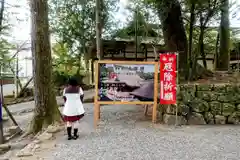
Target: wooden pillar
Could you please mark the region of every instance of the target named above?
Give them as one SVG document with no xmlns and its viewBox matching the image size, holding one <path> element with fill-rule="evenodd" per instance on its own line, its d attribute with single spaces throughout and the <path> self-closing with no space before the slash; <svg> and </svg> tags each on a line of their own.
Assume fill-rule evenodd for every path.
<svg viewBox="0 0 240 160">
<path fill-rule="evenodd" d="M 114 57 L 114 53 L 115 52 L 111 51 L 111 56 L 113 60 Z"/>
<path fill-rule="evenodd" d="M 124 48 L 122 49 L 123 53 L 124 61 L 126 58 L 126 44 L 124 44 Z"/>
<path fill-rule="evenodd" d="M 92 59 L 91 68 L 92 80 L 92 84 L 94 84 L 95 80 L 95 64 L 96 60 L 94 59 Z"/>
<path fill-rule="evenodd" d="M 89 84 L 92 85 L 93 83 L 93 77 L 92 70 L 93 72 L 92 67 L 92 62 L 93 64 L 92 59 L 89 60 L 89 65 L 87 66 L 89 69 L 88 68 L 89 72 L 88 74 L 89 78 Z"/>
<path fill-rule="evenodd" d="M 98 102 L 98 86 L 99 78 L 99 74 L 98 69 L 99 71 L 99 65 L 97 60 L 94 64 L 95 64 L 95 90 L 94 105 L 94 127 L 96 128 L 98 124 L 100 117 L 100 104 Z"/>
<path fill-rule="evenodd" d="M 148 55 L 148 51 L 146 43 L 144 46 L 145 57 L 145 61 L 147 61 Z"/>
<path fill-rule="evenodd" d="M 152 122 L 155 123 L 157 122 L 157 115 L 158 99 L 158 62 L 156 62 L 155 67 L 154 82 L 154 101 L 152 113 Z"/>
</svg>

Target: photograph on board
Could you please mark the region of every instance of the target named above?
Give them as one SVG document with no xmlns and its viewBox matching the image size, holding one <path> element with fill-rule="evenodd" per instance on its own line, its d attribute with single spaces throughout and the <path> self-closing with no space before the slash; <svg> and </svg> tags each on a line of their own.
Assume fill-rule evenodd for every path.
<svg viewBox="0 0 240 160">
<path fill-rule="evenodd" d="M 107 63 L 109 64 L 100 64 L 99 69 L 100 67 L 99 74 L 99 81 L 98 85 L 99 97 L 98 101 L 123 101 L 127 102 L 138 101 L 153 101 L 154 97 L 154 77 L 155 65 L 153 64 L 133 64 L 129 65 L 121 64 L 111 64 Z"/>
</svg>

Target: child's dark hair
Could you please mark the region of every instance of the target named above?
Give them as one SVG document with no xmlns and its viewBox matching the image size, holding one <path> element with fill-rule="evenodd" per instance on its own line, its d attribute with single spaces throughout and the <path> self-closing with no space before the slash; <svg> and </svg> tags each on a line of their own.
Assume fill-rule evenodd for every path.
<svg viewBox="0 0 240 160">
<path fill-rule="evenodd" d="M 68 83 L 69 85 L 74 86 L 78 86 L 78 82 L 76 78 L 74 77 L 70 77 Z"/>
</svg>

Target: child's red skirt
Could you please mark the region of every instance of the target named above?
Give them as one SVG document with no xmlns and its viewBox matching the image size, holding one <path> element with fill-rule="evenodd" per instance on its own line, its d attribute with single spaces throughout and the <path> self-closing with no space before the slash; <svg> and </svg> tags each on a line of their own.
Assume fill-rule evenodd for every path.
<svg viewBox="0 0 240 160">
<path fill-rule="evenodd" d="M 67 116 L 63 115 L 65 116 L 63 117 L 65 122 L 69 121 L 67 122 L 73 122 L 78 121 L 85 116 L 84 115 L 84 114 L 80 115 L 72 116 Z"/>
</svg>

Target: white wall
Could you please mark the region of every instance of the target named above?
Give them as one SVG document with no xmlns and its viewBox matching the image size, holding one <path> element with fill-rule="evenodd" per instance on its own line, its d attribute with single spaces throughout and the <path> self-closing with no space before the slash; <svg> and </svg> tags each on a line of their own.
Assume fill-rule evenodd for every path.
<svg viewBox="0 0 240 160">
<path fill-rule="evenodd" d="M 21 69 L 19 73 L 19 76 L 22 77 L 31 77 L 32 75 L 32 61 L 31 59 L 27 59 L 31 57 L 31 52 L 29 51 L 27 52 L 23 52 L 20 54 L 19 55 L 19 69 Z"/>
</svg>

